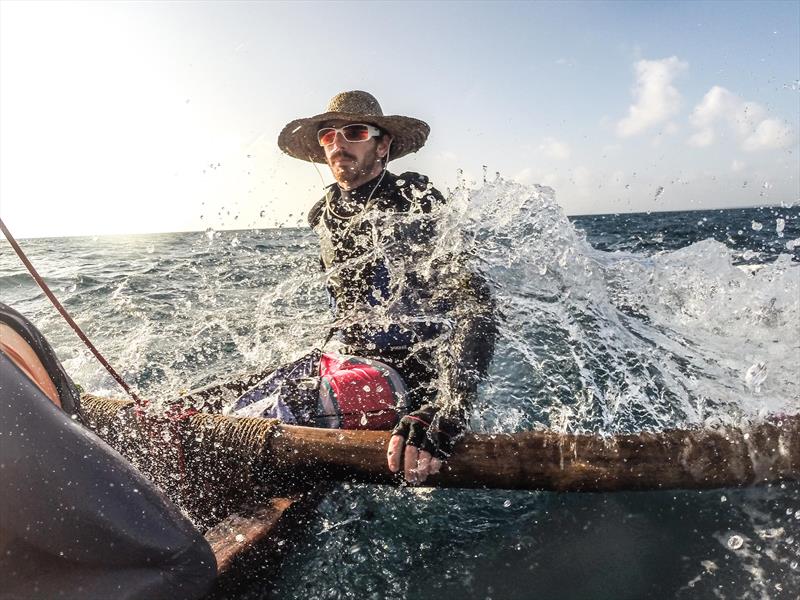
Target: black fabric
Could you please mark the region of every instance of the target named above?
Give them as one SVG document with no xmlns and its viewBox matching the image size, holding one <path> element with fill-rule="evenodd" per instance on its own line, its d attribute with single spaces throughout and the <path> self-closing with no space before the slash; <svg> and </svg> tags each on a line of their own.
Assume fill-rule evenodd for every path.
<svg viewBox="0 0 800 600">
<path fill-rule="evenodd" d="M 393 431 L 391 435 L 400 435 L 405 438 L 407 445 L 416 447 L 430 453 L 435 457 L 443 460 L 449 457 L 458 441 L 463 436 L 464 428 L 464 417 L 446 416 L 438 407 L 426 405 L 421 408 L 403 417 Z"/>
<path fill-rule="evenodd" d="M 58 393 L 62 408 L 66 412 L 79 418 L 80 402 L 80 394 L 72 381 L 63 368 L 51 346 L 40 332 L 26 318 L 9 306 L 0 302 L 0 321 L 6 324 L 23 338 L 32 348 L 42 363 L 54 384 Z"/>
<path fill-rule="evenodd" d="M 9 357 L 0 351 L 0 600 L 73 598 L 107 600 L 196 599 L 206 594 L 216 576 L 216 562 L 210 547 L 193 525 L 149 482 L 119 454 L 50 401 Z M 43 363 L 53 354 L 39 354 L 50 347 L 24 318 L 3 306 L 4 323 L 11 314 L 19 332 L 34 333 L 32 346 Z"/>
<path fill-rule="evenodd" d="M 470 257 L 446 255 L 433 263 L 429 273 L 423 274 L 414 268 L 424 259 L 429 259 L 438 235 L 435 209 L 446 201 L 422 174 L 408 172 L 397 176 L 387 171 L 382 180 L 378 177 L 346 193 L 335 184 L 328 188 L 326 194 L 309 212 L 309 222 L 321 238 L 321 266 L 328 273 L 328 289 L 334 316 L 352 322 L 334 332 L 350 354 L 374 358 L 388 363 L 400 372 L 411 391 L 410 406 L 418 409 L 422 404 L 438 402 L 435 390 L 441 374 L 450 392 L 448 400 L 464 407 L 474 398 L 479 381 L 486 375 L 493 353 L 497 333 L 496 308 L 491 290 L 484 277 L 470 266 Z M 385 313 L 379 325 L 372 324 L 362 313 L 376 308 L 385 309 L 391 322 L 387 325 Z M 429 312 L 434 306 L 440 317 L 437 324 L 413 319 L 423 313 L 423 304 Z M 401 285 L 391 279 L 392 264 L 400 265 L 404 280 Z"/>
</svg>

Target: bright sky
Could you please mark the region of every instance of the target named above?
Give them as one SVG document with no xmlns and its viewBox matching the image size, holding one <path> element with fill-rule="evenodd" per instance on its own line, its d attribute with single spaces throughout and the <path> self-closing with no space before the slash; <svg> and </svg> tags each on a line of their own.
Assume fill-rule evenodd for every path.
<svg viewBox="0 0 800 600">
<path fill-rule="evenodd" d="M 431 124 L 429 143 L 419 153 L 392 163 L 392 171 L 415 170 L 429 175 L 441 190 L 455 184 L 459 168 L 478 181 L 484 168 L 523 182 L 551 185 L 567 214 L 727 207 L 798 202 L 800 195 L 800 2 L 538 2 L 534 3 L 198 2 L 60 2 L 0 2 L 0 215 L 18 237 L 263 227 L 301 224 L 307 210 L 321 194 L 321 180 L 311 165 L 280 154 L 276 135 L 289 120 L 322 112 L 329 98 L 343 89 L 366 89 L 377 96 L 387 114 L 413 115 Z"/>
</svg>

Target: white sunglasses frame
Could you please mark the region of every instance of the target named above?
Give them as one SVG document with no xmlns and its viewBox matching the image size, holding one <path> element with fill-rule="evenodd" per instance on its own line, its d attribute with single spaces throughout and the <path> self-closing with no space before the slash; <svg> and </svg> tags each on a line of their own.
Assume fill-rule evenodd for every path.
<svg viewBox="0 0 800 600">
<path fill-rule="evenodd" d="M 331 144 L 323 144 L 320 138 L 320 132 L 325 131 L 335 131 L 336 133 L 341 135 L 344 140 L 350 143 L 361 143 L 373 138 L 382 135 L 382 131 L 378 128 L 372 125 L 364 123 L 350 123 L 340 128 L 332 127 L 325 127 L 318 129 L 317 134 L 318 143 L 322 147 L 324 147 Z M 347 138 L 343 131 L 345 127 L 360 126 L 366 127 L 370 137 L 365 140 L 358 140 L 352 141 Z"/>
</svg>

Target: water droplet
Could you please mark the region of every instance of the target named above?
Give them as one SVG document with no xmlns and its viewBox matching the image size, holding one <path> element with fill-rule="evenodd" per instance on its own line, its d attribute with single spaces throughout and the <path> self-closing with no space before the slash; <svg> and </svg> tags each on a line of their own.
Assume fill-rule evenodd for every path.
<svg viewBox="0 0 800 600">
<path fill-rule="evenodd" d="M 779 237 L 783 237 L 784 233 L 785 223 L 785 219 L 781 218 L 777 218 L 776 221 L 776 231 Z"/>
<path fill-rule="evenodd" d="M 510 499 L 509 501 L 508 499 L 503 502 L 503 506 L 507 508 L 511 506 L 512 503 Z"/>
<path fill-rule="evenodd" d="M 745 374 L 745 384 L 751 391 L 759 392 L 761 386 L 767 378 L 767 368 L 764 362 L 757 362 L 748 368 Z"/>
<path fill-rule="evenodd" d="M 738 550 L 743 546 L 744 542 L 743 538 L 738 535 L 732 535 L 728 540 L 727 544 L 730 549 L 734 550 Z"/>
<path fill-rule="evenodd" d="M 724 495 L 722 495 L 720 499 L 721 503 L 723 503 L 727 502 L 727 497 Z"/>
<path fill-rule="evenodd" d="M 753 220 L 751 224 L 751 226 L 752 230 L 757 231 L 761 231 L 763 227 L 763 224 L 757 221 Z"/>
<path fill-rule="evenodd" d="M 360 420 L 360 424 L 363 426 L 366 426 L 368 422 L 366 413 L 362 413 L 362 416 Z"/>
<path fill-rule="evenodd" d="M 236 542 L 240 543 L 244 542 L 245 538 L 245 537 L 242 533 L 238 534 L 235 537 Z"/>
<path fill-rule="evenodd" d="M 371 390 L 370 386 L 368 385 L 364 385 L 362 389 L 366 392 L 370 392 Z"/>
</svg>

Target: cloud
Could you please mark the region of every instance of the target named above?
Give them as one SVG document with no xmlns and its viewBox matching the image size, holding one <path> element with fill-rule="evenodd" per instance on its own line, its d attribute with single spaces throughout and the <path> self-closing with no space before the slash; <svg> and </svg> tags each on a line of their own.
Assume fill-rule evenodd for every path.
<svg viewBox="0 0 800 600">
<path fill-rule="evenodd" d="M 532 171 L 530 167 L 526 167 L 518 173 L 511 178 L 518 183 L 529 183 L 531 180 L 533 175 Z"/>
<path fill-rule="evenodd" d="M 628 115 L 617 123 L 617 135 L 621 137 L 629 137 L 640 134 L 658 124 L 667 120 L 678 112 L 681 104 L 681 96 L 677 89 L 672 85 L 673 80 L 688 67 L 687 63 L 680 60 L 675 56 L 659 60 L 641 60 L 635 63 L 635 68 L 637 81 L 632 90 L 635 101 L 629 108 Z"/>
<path fill-rule="evenodd" d="M 690 117 L 690 122 L 696 130 L 688 139 L 689 144 L 696 147 L 706 147 L 712 145 L 721 136 L 731 135 L 743 151 L 753 151 L 784 148 L 792 143 L 795 137 L 791 128 L 777 119 L 767 117 L 765 109 L 757 103 L 745 101 L 722 86 L 713 86 L 694 109 Z"/>
<path fill-rule="evenodd" d="M 742 143 L 742 148 L 747 151 L 755 151 L 763 149 L 777 149 L 785 147 L 791 144 L 794 140 L 794 136 L 790 127 L 782 123 L 776 119 L 763 119 L 757 126 L 754 132 L 744 139 Z"/>
<path fill-rule="evenodd" d="M 559 160 L 565 160 L 569 158 L 572 153 L 568 144 L 553 138 L 548 137 L 543 140 L 538 149 L 543 152 L 547 157 Z"/>
<path fill-rule="evenodd" d="M 562 176 L 556 172 L 551 170 L 544 170 L 539 168 L 533 169 L 529 167 L 525 167 L 512 178 L 516 182 L 524 184 L 538 184 L 556 189 L 560 188 L 564 181 Z"/>
<path fill-rule="evenodd" d="M 731 165 L 731 170 L 734 172 L 739 172 L 743 170 L 746 166 L 747 165 L 743 162 L 738 160 L 733 160 L 732 164 Z"/>
</svg>

